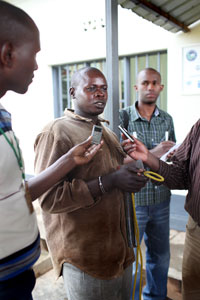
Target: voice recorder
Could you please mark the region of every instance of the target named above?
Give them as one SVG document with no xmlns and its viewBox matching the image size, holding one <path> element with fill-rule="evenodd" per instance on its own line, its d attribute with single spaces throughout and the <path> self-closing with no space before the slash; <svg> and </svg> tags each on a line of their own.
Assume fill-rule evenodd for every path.
<svg viewBox="0 0 200 300">
<path fill-rule="evenodd" d="M 102 136 L 102 132 L 103 128 L 100 126 L 94 125 L 92 131 L 92 143 L 95 144 L 99 144 L 101 141 Z"/>
</svg>

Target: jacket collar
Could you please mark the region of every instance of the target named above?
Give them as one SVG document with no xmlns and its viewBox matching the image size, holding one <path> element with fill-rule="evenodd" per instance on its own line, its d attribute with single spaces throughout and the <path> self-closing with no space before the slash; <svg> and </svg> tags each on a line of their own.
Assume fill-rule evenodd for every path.
<svg viewBox="0 0 200 300">
<path fill-rule="evenodd" d="M 75 114 L 73 109 L 66 108 L 64 112 L 64 115 L 70 115 L 72 118 L 80 120 L 87 122 L 92 122 L 92 119 L 83 117 L 77 114 Z M 98 123 L 104 122 L 108 124 L 109 126 L 110 122 L 109 121 L 102 118 L 98 116 Z"/>
</svg>

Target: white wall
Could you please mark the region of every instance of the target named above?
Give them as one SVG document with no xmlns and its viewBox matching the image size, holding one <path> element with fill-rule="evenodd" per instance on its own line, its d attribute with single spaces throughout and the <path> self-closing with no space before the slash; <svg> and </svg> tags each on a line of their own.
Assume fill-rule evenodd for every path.
<svg viewBox="0 0 200 300">
<path fill-rule="evenodd" d="M 53 106 L 52 83 L 51 65 L 105 57 L 106 53 L 106 41 L 105 28 L 100 27 L 101 22 L 97 22 L 97 30 L 92 30 L 84 31 L 84 22 L 91 20 L 94 26 L 93 20 L 99 21 L 102 17 L 105 25 L 105 0 L 56 0 L 10 0 L 10 2 L 22 8 L 30 14 L 40 29 L 41 37 L 41 46 L 42 50 L 38 57 L 39 70 L 36 72 L 34 81 L 25 95 L 17 95 L 11 92 L 8 93 L 1 102 L 13 115 L 13 126 L 20 139 L 24 155 L 26 166 L 26 172 L 30 174 L 34 172 L 33 167 L 34 154 L 33 147 L 35 136 L 44 125 L 53 118 Z M 137 16 L 127 9 L 122 9 L 119 5 L 119 55 L 130 54 L 164 49 L 168 49 L 168 111 L 174 118 L 177 137 L 178 141 L 182 141 L 192 125 L 199 117 L 200 106 L 199 95 L 183 95 L 181 89 L 181 80 L 182 76 L 181 61 L 181 52 L 182 46 L 189 44 L 196 44 L 200 43 L 200 25 L 195 26 L 190 33 L 184 34 L 173 34 Z"/>
<path fill-rule="evenodd" d="M 200 115 L 200 94 L 184 94 L 182 91 L 182 48 L 186 46 L 196 45 L 196 44 L 200 45 L 200 24 L 199 24 L 192 28 L 190 33 L 185 34 L 181 33 L 173 36 L 169 44 L 168 49 L 168 110 L 174 118 L 175 126 L 177 133 L 177 138 L 182 141 L 194 123 L 199 119 Z"/>
</svg>

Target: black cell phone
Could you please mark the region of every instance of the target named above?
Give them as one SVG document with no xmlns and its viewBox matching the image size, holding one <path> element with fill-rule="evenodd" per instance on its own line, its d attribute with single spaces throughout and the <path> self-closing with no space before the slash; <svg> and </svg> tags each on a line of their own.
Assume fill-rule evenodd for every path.
<svg viewBox="0 0 200 300">
<path fill-rule="evenodd" d="M 103 128 L 100 126 L 94 125 L 92 131 L 92 144 L 99 144 L 101 141 L 102 136 L 102 132 Z"/>
<path fill-rule="evenodd" d="M 134 139 L 133 138 L 126 129 L 122 127 L 119 125 L 118 126 L 119 130 L 133 143 L 135 143 Z"/>
</svg>

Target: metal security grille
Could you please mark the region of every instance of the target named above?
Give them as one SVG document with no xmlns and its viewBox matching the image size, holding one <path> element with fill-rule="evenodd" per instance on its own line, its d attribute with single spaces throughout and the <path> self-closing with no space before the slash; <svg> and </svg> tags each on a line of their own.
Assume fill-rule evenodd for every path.
<svg viewBox="0 0 200 300">
<path fill-rule="evenodd" d="M 160 96 L 157 102 L 158 106 L 162 109 L 167 110 L 167 51 L 158 51 L 156 52 L 139 54 L 137 55 L 124 56 L 119 58 L 119 107 L 121 108 L 125 107 L 134 103 L 136 99 L 136 93 L 134 89 L 134 85 L 136 81 L 137 73 L 141 70 L 146 67 L 151 67 L 156 69 L 161 73 L 162 81 L 165 87 Z M 100 59 L 95 61 L 89 61 L 76 63 L 57 66 L 53 66 L 52 70 L 53 70 L 54 99 L 54 116 L 58 117 L 62 116 L 65 108 L 73 108 L 73 103 L 70 97 L 69 90 L 71 83 L 71 78 L 73 73 L 77 70 L 85 66 L 95 67 L 99 69 L 106 75 L 106 59 Z"/>
</svg>

